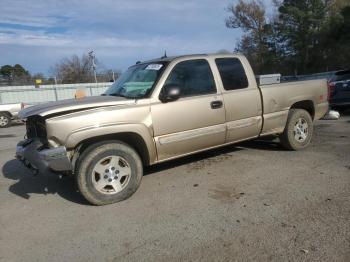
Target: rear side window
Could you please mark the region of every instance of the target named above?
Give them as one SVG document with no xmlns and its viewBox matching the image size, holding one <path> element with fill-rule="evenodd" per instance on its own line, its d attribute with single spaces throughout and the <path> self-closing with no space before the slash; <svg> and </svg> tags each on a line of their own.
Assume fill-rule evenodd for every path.
<svg viewBox="0 0 350 262">
<path fill-rule="evenodd" d="M 196 60 L 191 60 L 178 63 L 171 72 L 167 80 L 166 81 L 165 85 L 172 84 L 179 86 L 181 89 L 181 97 L 201 95 L 213 93 L 216 93 L 216 89 L 214 79 L 209 65 L 207 61 L 202 59 Z"/>
<path fill-rule="evenodd" d="M 215 60 L 222 80 L 223 84 L 225 90 L 233 90 L 247 88 L 248 86 L 248 82 L 246 74 L 244 69 L 239 59 L 235 58 L 219 58 Z"/>
</svg>

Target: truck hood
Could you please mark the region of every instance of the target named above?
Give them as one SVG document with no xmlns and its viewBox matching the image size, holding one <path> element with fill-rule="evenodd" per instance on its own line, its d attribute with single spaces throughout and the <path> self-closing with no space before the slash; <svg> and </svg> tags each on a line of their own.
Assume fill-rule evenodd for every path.
<svg viewBox="0 0 350 262">
<path fill-rule="evenodd" d="M 77 99 L 70 99 L 53 102 L 46 103 L 33 106 L 24 109 L 19 112 L 19 118 L 24 119 L 30 116 L 39 115 L 44 117 L 55 114 L 56 115 L 61 113 L 79 111 L 102 107 L 111 106 L 131 104 L 135 103 L 135 99 L 127 99 L 122 97 L 108 96 L 94 96 L 90 97 L 86 97 Z"/>
</svg>

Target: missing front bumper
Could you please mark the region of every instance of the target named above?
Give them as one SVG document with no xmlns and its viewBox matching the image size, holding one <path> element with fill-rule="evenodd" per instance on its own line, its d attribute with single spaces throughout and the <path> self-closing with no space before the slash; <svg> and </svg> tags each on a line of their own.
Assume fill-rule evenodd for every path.
<svg viewBox="0 0 350 262">
<path fill-rule="evenodd" d="M 26 167 L 37 173 L 43 174 L 53 172 L 64 172 L 72 170 L 72 165 L 67 155 L 66 148 L 62 146 L 54 148 L 47 149 L 43 148 L 43 144 L 40 140 L 36 139 L 28 139 L 22 141 L 17 144 L 16 151 L 16 158 L 20 160 Z"/>
</svg>

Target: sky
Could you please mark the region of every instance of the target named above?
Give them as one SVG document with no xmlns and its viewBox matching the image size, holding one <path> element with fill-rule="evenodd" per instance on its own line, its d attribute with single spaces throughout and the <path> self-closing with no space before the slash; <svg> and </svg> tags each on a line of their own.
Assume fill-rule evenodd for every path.
<svg viewBox="0 0 350 262">
<path fill-rule="evenodd" d="M 142 61 L 162 56 L 166 49 L 168 56 L 195 53 L 207 53 L 225 49 L 229 51 L 233 50 L 242 33 L 239 29 L 229 29 L 225 27 L 225 18 L 229 15 L 225 8 L 236 0 L 106 0 L 62 0 L 58 1 L 46 0 L 1 0 L 0 29 L 0 65 L 20 63 L 33 74 L 41 72 L 50 77 L 50 67 L 65 57 L 69 57 L 75 54 L 80 55 L 93 50 L 100 63 L 99 69 L 117 69 L 124 70 L 138 60 Z"/>
</svg>

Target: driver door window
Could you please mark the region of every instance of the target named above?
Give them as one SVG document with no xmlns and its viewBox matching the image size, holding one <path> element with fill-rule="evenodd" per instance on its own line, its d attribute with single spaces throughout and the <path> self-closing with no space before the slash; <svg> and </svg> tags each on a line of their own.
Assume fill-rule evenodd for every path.
<svg viewBox="0 0 350 262">
<path fill-rule="evenodd" d="M 173 69 L 166 81 L 164 85 L 175 85 L 181 88 L 181 97 L 195 96 L 199 95 L 210 94 L 216 93 L 216 89 L 214 79 L 209 65 L 207 61 L 202 59 L 197 60 L 193 60 L 181 62 L 176 65 Z"/>
</svg>

